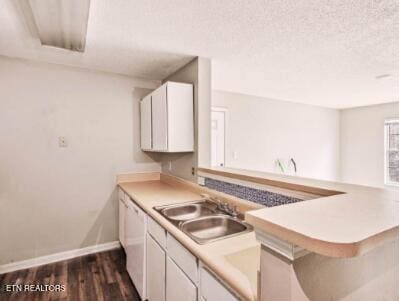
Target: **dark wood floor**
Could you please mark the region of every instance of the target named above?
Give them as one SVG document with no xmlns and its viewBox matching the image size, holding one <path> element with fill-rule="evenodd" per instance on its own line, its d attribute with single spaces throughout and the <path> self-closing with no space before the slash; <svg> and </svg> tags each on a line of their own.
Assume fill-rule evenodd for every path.
<svg viewBox="0 0 399 301">
<path fill-rule="evenodd" d="M 94 254 L 56 263 L 0 275 L 0 300 L 44 300 L 70 300 L 117 301 L 121 300 L 132 301 L 139 301 L 140 298 L 129 277 L 125 268 L 125 253 L 120 249 Z M 64 284 L 66 289 L 64 292 L 4 292 L 5 284 Z"/>
</svg>

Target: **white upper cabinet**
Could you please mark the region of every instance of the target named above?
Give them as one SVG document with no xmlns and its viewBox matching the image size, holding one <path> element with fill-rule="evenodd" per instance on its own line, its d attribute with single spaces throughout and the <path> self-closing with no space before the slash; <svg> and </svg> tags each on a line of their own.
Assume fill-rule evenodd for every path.
<svg viewBox="0 0 399 301">
<path fill-rule="evenodd" d="M 141 148 L 146 151 L 165 152 L 192 152 L 194 149 L 194 121 L 193 98 L 193 85 L 191 84 L 172 82 L 166 82 L 141 101 Z M 150 105 L 146 104 L 150 101 Z"/>
<path fill-rule="evenodd" d="M 140 103 L 140 111 L 141 117 L 140 121 L 141 127 L 141 148 L 144 150 L 151 150 L 152 148 L 152 100 L 151 95 L 147 95 L 149 96 L 144 97 L 142 101 Z"/>
<path fill-rule="evenodd" d="M 167 86 L 165 83 L 151 94 L 153 103 L 152 110 L 152 114 L 153 120 L 152 124 L 153 144 L 153 150 L 162 151 L 168 151 L 168 107 L 167 90 Z"/>
</svg>

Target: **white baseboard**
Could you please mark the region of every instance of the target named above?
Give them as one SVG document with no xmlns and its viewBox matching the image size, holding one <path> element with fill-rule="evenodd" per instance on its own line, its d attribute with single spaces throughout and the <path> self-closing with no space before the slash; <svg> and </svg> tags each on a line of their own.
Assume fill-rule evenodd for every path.
<svg viewBox="0 0 399 301">
<path fill-rule="evenodd" d="M 119 241 L 115 241 L 107 243 L 100 244 L 82 248 L 48 255 L 30 259 L 16 262 L 13 262 L 8 264 L 0 265 L 0 274 L 11 272 L 15 271 L 34 267 L 46 264 L 52 263 L 69 259 L 99 252 L 120 248 L 120 244 Z"/>
</svg>

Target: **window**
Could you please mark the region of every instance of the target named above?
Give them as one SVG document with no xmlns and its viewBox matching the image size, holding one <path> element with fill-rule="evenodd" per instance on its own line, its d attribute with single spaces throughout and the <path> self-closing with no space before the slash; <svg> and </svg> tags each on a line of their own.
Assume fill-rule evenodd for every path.
<svg viewBox="0 0 399 301">
<path fill-rule="evenodd" d="M 385 172 L 384 170 L 385 176 L 385 184 L 390 185 L 399 185 L 399 119 L 385 120 Z"/>
</svg>

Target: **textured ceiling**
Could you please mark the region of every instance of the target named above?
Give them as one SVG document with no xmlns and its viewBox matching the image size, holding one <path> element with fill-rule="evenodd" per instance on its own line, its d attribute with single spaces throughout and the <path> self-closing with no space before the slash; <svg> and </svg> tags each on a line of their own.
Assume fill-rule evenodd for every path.
<svg viewBox="0 0 399 301">
<path fill-rule="evenodd" d="M 399 101 L 399 1 L 309 0 L 261 0 L 242 1 L 234 0 L 91 0 L 86 50 L 83 54 L 43 47 L 31 35 L 12 0 L 0 0 L 0 54 L 107 71 L 152 79 L 162 79 L 197 55 L 212 58 L 213 64 L 213 88 L 279 99 L 339 108 L 395 101 Z M 378 81 L 375 77 L 383 74 L 393 74 Z"/>
</svg>

